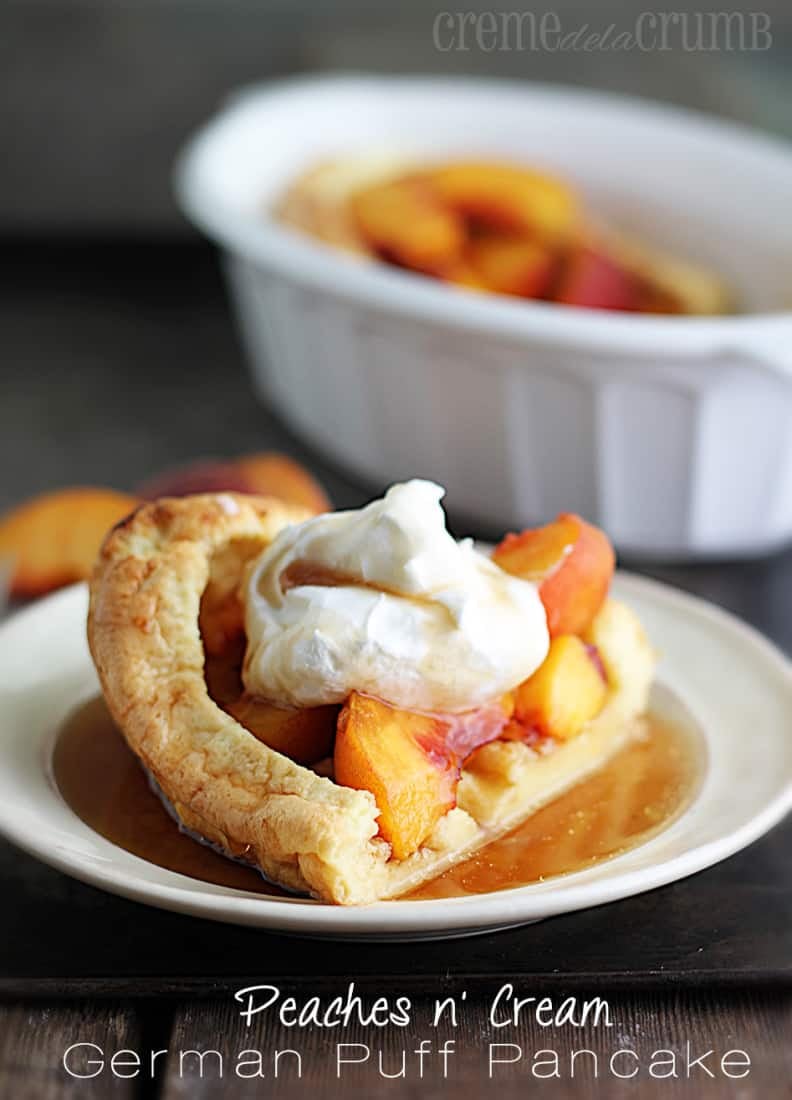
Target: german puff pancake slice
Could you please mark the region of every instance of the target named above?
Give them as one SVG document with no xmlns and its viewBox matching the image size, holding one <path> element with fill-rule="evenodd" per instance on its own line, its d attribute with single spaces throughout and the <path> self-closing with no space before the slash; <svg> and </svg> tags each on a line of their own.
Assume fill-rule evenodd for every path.
<svg viewBox="0 0 792 1100">
<path fill-rule="evenodd" d="M 275 882 L 327 902 L 354 905 L 399 896 L 509 829 L 599 767 L 641 729 L 655 658 L 632 611 L 608 599 L 589 628 L 587 640 L 596 646 L 607 675 L 607 697 L 601 711 L 574 740 L 545 745 L 543 752 L 517 741 L 496 741 L 477 751 L 462 770 L 455 807 L 444 813 L 418 851 L 399 861 L 378 833 L 378 807 L 370 791 L 347 788 L 270 748 L 216 704 L 207 689 L 200 617 L 204 594 L 217 602 L 240 586 L 248 566 L 283 528 L 308 518 L 308 512 L 273 499 L 223 493 L 162 500 L 143 506 L 111 531 L 104 544 L 92 578 L 88 630 L 89 643 L 110 713 L 184 827 L 234 858 L 251 863 Z"/>
</svg>

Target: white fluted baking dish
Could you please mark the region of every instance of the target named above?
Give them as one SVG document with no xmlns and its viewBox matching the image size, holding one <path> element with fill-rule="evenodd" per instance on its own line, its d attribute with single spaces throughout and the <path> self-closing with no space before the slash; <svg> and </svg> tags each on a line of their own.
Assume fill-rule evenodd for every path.
<svg viewBox="0 0 792 1100">
<path fill-rule="evenodd" d="M 287 82 L 243 92 L 193 139 L 179 161 L 176 186 L 185 212 L 226 251 L 230 286 L 259 390 L 297 432 L 348 468 L 380 481 L 429 476 L 448 486 L 448 506 L 488 528 L 501 529 L 553 517 L 560 510 L 576 510 L 606 527 L 621 549 L 656 556 L 688 557 L 765 552 L 792 538 L 792 174 L 792 153 L 785 145 L 704 116 L 591 92 L 463 79 L 332 77 Z M 478 155 L 543 165 L 576 183 L 591 209 L 627 231 L 717 269 L 737 291 L 746 312 L 725 318 L 659 317 L 579 309 L 470 293 L 382 265 L 362 262 L 274 223 L 269 206 L 301 171 L 326 158 L 387 150 L 423 159 Z"/>
</svg>

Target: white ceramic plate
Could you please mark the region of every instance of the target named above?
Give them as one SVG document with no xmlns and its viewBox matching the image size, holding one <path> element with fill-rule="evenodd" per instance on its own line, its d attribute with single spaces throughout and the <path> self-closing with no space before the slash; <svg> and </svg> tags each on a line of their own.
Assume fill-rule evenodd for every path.
<svg viewBox="0 0 792 1100">
<path fill-rule="evenodd" d="M 117 847 L 84 825 L 63 801 L 50 778 L 49 763 L 57 729 L 68 712 L 99 690 L 85 639 L 86 587 L 72 587 L 12 617 L 0 630 L 0 831 L 19 847 L 77 879 L 144 903 L 206 918 L 298 934 L 378 938 L 447 937 L 520 924 L 630 896 L 684 877 L 743 849 L 779 821 L 792 806 L 792 665 L 760 635 L 724 612 L 670 588 L 629 575 L 618 576 L 614 592 L 634 606 L 662 657 L 652 706 L 697 727 L 706 744 L 707 766 L 698 796 L 681 816 L 647 843 L 586 870 L 525 887 L 483 895 L 434 901 L 393 901 L 350 910 L 296 898 L 268 898 L 202 882 L 159 868 Z"/>
</svg>

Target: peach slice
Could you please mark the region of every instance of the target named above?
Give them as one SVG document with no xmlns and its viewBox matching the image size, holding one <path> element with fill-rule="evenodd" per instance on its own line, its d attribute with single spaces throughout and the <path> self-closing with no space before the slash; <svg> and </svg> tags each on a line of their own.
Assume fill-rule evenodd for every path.
<svg viewBox="0 0 792 1100">
<path fill-rule="evenodd" d="M 515 699 L 515 720 L 527 729 L 534 729 L 544 736 L 565 741 L 577 736 L 588 722 L 600 712 L 607 696 L 607 686 L 597 663 L 584 642 L 576 636 L 564 635 L 552 639 L 548 655 L 538 670 L 517 689 Z"/>
<path fill-rule="evenodd" d="M 225 705 L 224 709 L 256 737 L 273 749 L 302 764 L 312 764 L 332 754 L 339 709 L 336 705 L 297 709 L 285 709 L 254 697 L 243 696 L 237 700 Z"/>
<path fill-rule="evenodd" d="M 473 267 L 467 258 L 462 257 L 447 268 L 443 273 L 443 280 L 450 285 L 481 292 L 491 293 L 492 289 L 485 281 L 480 271 Z"/>
<path fill-rule="evenodd" d="M 552 299 L 558 303 L 582 307 L 621 311 L 636 311 L 641 308 L 642 284 L 633 274 L 607 255 L 588 247 L 582 247 L 575 251 L 569 259 Z"/>
<path fill-rule="evenodd" d="M 460 714 L 443 716 L 443 720 L 448 726 L 445 736 L 445 748 L 462 764 L 478 748 L 500 737 L 512 718 L 515 707 L 515 695 L 510 692 L 491 704 Z"/>
<path fill-rule="evenodd" d="M 199 615 L 199 625 L 205 652 L 210 657 L 219 657 L 224 655 L 240 641 L 244 639 L 244 606 L 235 590 L 216 599 L 209 598 L 210 594 L 205 593 L 201 603 Z"/>
<path fill-rule="evenodd" d="M 242 636 L 231 646 L 226 647 L 224 652 L 210 653 L 205 650 L 204 676 L 209 696 L 223 709 L 227 711 L 229 704 L 239 701 L 243 694 L 244 688 L 241 677 L 241 671 L 244 655 L 245 641 Z"/>
<path fill-rule="evenodd" d="M 248 492 L 253 494 L 273 496 L 290 503 L 301 505 L 316 513 L 330 510 L 331 504 L 321 485 L 301 464 L 287 456 L 276 452 L 264 452 L 237 458 L 233 464 Z"/>
<path fill-rule="evenodd" d="M 306 507 L 317 513 L 328 510 L 330 503 L 319 483 L 298 463 L 287 456 L 276 452 L 264 452 L 229 460 L 206 460 L 168 471 L 151 479 L 139 487 L 139 494 L 145 499 L 156 499 L 163 496 L 184 496 L 196 493 L 230 491 L 271 496 Z"/>
<path fill-rule="evenodd" d="M 380 834 L 390 843 L 395 858 L 404 859 L 419 848 L 440 818 L 455 805 L 457 783 L 462 762 L 480 746 L 499 737 L 510 718 L 514 707 L 514 697 L 509 694 L 487 706 L 457 715 L 432 716 L 401 710 L 365 695 L 353 692 L 342 711 L 338 725 L 334 757 L 335 779 L 339 784 L 371 791 L 380 811 Z"/>
<path fill-rule="evenodd" d="M 502 232 L 526 235 L 553 242 L 568 239 L 578 224 L 580 213 L 577 197 L 565 183 L 549 175 L 518 166 L 497 163 L 462 162 L 439 167 L 427 172 L 425 177 L 440 201 L 449 209 L 466 218 Z"/>
<path fill-rule="evenodd" d="M 139 502 L 133 496 L 103 488 L 70 488 L 38 496 L 7 513 L 0 521 L 0 558 L 9 557 L 12 562 L 11 595 L 18 597 L 35 597 L 67 584 L 88 578 L 104 537 L 110 528 L 136 508 Z"/>
<path fill-rule="evenodd" d="M 508 741 L 518 741 L 533 747 L 537 746 L 542 742 L 546 740 L 546 736 L 535 726 L 522 724 L 518 719 L 514 718 L 509 721 L 500 736 L 499 740 Z"/>
<path fill-rule="evenodd" d="M 615 565 L 614 551 L 606 535 L 599 529 L 574 514 L 564 512 L 551 524 L 509 535 L 494 549 L 493 558 L 500 567 L 512 574 L 536 582 L 547 614 L 548 626 L 551 637 L 567 634 L 581 634 L 587 629 L 606 597 Z"/>
<path fill-rule="evenodd" d="M 427 274 L 440 274 L 460 256 L 465 242 L 465 230 L 463 222 L 456 214 L 440 205 L 420 181 L 408 178 L 376 184 L 358 191 L 350 198 L 350 208 L 360 231 L 370 245 L 387 259 Z"/>
<path fill-rule="evenodd" d="M 137 486 L 137 491 L 143 500 L 155 500 L 162 497 L 178 497 L 207 492 L 245 492 L 246 488 L 234 462 L 208 459 L 190 463 L 184 466 L 166 470 Z"/>
<path fill-rule="evenodd" d="M 540 298 L 548 289 L 555 264 L 555 259 L 551 251 L 534 241 L 500 236 L 483 236 L 470 241 L 467 252 L 467 260 L 479 285 L 493 292 L 530 298 Z"/>
<path fill-rule="evenodd" d="M 353 692 L 340 714 L 334 754 L 334 771 L 336 782 L 352 788 L 370 790 L 379 808 L 379 831 L 390 845 L 395 859 L 405 859 L 420 847 L 436 823 L 455 803 L 458 768 L 455 757 L 449 755 L 445 743 L 447 728 L 442 720 L 397 709 L 370 697 Z"/>
</svg>

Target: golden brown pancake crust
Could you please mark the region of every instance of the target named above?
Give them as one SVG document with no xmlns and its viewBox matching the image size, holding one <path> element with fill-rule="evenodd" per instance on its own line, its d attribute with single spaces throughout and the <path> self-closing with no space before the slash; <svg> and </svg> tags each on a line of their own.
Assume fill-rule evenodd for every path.
<svg viewBox="0 0 792 1100">
<path fill-rule="evenodd" d="M 372 795 L 341 787 L 266 747 L 209 698 L 204 677 L 204 654 L 198 619 L 202 594 L 210 580 L 213 560 L 222 562 L 222 569 L 211 580 L 222 587 L 239 583 L 245 562 L 285 526 L 309 518 L 307 511 L 275 500 L 226 493 L 164 500 L 145 505 L 111 531 L 103 546 L 92 578 L 88 630 L 89 644 L 110 711 L 130 744 L 185 824 L 232 854 L 255 861 L 269 876 L 295 889 L 344 895 L 343 883 L 336 888 L 332 866 L 340 849 L 367 844 L 376 833 L 376 807 Z"/>
</svg>

